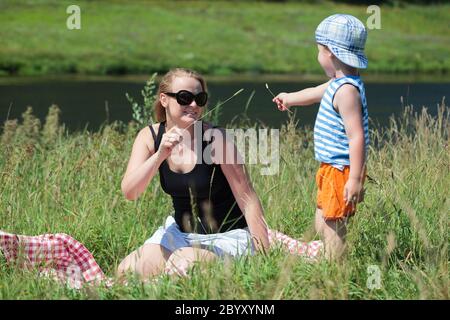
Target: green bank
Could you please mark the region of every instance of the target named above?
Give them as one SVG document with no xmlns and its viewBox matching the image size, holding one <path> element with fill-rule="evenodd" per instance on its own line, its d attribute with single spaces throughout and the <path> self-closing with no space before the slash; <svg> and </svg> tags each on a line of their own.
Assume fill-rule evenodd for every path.
<svg viewBox="0 0 450 320">
<path fill-rule="evenodd" d="M 314 39 L 314 31 L 320 21 L 327 16 L 337 12 L 350 13 L 366 23 L 369 16 L 366 6 L 361 6 L 323 2 L 318 4 L 257 2 L 126 1 L 77 1 L 81 11 L 81 30 L 69 30 L 65 23 L 70 15 L 65 11 L 72 2 L 51 0 L 29 1 L 19 1 L 5 0 L 0 3 L 0 75 L 95 74 L 149 74 L 155 71 L 161 73 L 175 66 L 190 67 L 208 75 L 254 74 L 323 74 L 316 60 L 317 50 Z M 366 49 L 369 60 L 369 73 L 420 73 L 447 74 L 450 69 L 450 5 L 419 6 L 415 5 L 383 6 L 381 8 L 381 29 L 368 30 L 369 34 Z"/>
</svg>

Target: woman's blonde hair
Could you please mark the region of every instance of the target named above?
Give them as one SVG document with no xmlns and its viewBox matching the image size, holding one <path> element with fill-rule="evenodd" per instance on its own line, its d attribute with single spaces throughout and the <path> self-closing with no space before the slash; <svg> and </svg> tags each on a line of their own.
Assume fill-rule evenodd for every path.
<svg viewBox="0 0 450 320">
<path fill-rule="evenodd" d="M 192 70 L 183 68 L 176 68 L 168 71 L 163 77 L 159 85 L 156 97 L 153 108 L 154 108 L 154 114 L 158 122 L 166 121 L 166 111 L 164 107 L 163 107 L 159 98 L 160 97 L 160 93 L 169 92 L 171 91 L 171 86 L 174 79 L 178 77 L 191 77 L 199 81 L 202 87 L 203 91 L 207 92 L 207 88 L 206 83 L 202 75 Z"/>
</svg>

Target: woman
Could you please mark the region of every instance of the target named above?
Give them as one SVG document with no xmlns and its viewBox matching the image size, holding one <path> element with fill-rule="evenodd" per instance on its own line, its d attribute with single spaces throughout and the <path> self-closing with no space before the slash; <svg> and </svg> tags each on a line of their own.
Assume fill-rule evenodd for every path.
<svg viewBox="0 0 450 320">
<path fill-rule="evenodd" d="M 225 138 L 224 130 L 214 127 L 210 124 L 199 121 L 208 98 L 205 80 L 195 71 L 178 68 L 170 71 L 161 79 L 154 107 L 155 114 L 159 123 L 143 128 L 136 137 L 126 171 L 122 181 L 122 190 L 128 200 L 135 200 L 140 196 L 159 170 L 162 189 L 172 197 L 174 217 L 169 216 L 161 227 L 139 248 L 127 256 L 118 267 L 119 277 L 129 271 L 136 273 L 143 279 L 165 272 L 185 275 L 188 268 L 196 261 L 208 261 L 220 256 L 228 255 L 233 257 L 267 251 L 271 245 L 279 243 L 292 254 L 314 259 L 322 252 L 322 241 L 306 243 L 291 238 L 279 232 L 268 229 L 261 204 L 242 162 L 233 141 Z M 203 141 L 204 135 L 207 141 Z"/>
<path fill-rule="evenodd" d="M 270 244 L 280 243 L 292 254 L 315 258 L 321 252 L 322 244 L 319 240 L 304 244 L 279 232 L 268 229 L 264 219 L 262 207 L 243 165 L 228 160 L 233 159 L 237 152 L 232 141 L 227 141 L 222 131 L 198 120 L 207 101 L 206 85 L 204 79 L 192 70 L 174 69 L 167 73 L 160 83 L 157 100 L 154 107 L 158 123 L 141 130 L 135 140 L 126 172 L 122 181 L 122 189 L 127 199 L 134 200 L 138 198 L 159 170 L 162 189 L 172 197 L 175 215 L 167 218 L 165 223 L 138 249 L 126 257 L 118 266 L 118 276 L 130 271 L 138 274 L 144 279 L 162 272 L 182 274 L 196 261 L 207 261 L 223 255 L 238 256 L 267 250 Z M 81 287 L 83 283 L 107 281 L 108 285 L 113 284 L 106 277 L 86 247 L 66 234 L 48 234 L 36 236 L 24 236 L 7 233 L 0 230 L 0 249 L 8 263 L 20 260 L 19 266 L 25 268 L 39 268 L 42 274 L 56 274 L 60 279 L 74 287 Z M 203 134 L 215 137 L 212 141 L 203 141 Z M 198 142 L 202 152 L 198 155 L 196 146 Z M 81 273 L 67 272 L 78 269 Z M 18 256 L 18 252 L 24 253 L 24 257 Z M 201 131 L 196 136 L 193 131 Z"/>
<path fill-rule="evenodd" d="M 126 271 L 131 271 L 145 278 L 159 274 L 166 269 L 185 270 L 196 261 L 207 261 L 219 256 L 229 255 L 234 256 L 267 250 L 269 246 L 268 232 L 261 205 L 243 165 L 236 162 L 223 163 L 222 159 L 227 159 L 227 153 L 237 154 L 233 141 L 227 141 L 222 134 L 214 134 L 213 142 L 203 141 L 203 135 L 194 134 L 195 123 L 201 116 L 207 101 L 207 90 L 205 80 L 196 72 L 184 69 L 173 69 L 163 77 L 158 90 L 154 110 L 158 123 L 142 129 L 136 137 L 126 171 L 121 184 L 123 192 L 127 199 L 134 200 L 139 197 L 159 170 L 161 186 L 172 198 L 174 210 L 174 219 L 170 215 L 164 224 L 138 249 L 126 257 L 118 266 L 118 274 L 123 275 Z M 203 153 L 197 154 L 195 146 L 201 144 L 203 152 L 207 146 L 216 151 L 211 158 L 212 163 L 206 159 L 199 159 Z M 214 128 L 210 124 L 198 122 L 203 133 Z"/>
</svg>

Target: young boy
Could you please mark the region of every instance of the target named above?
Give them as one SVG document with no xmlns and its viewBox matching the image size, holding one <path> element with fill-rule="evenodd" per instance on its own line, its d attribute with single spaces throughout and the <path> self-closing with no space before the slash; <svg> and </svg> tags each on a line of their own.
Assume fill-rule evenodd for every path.
<svg viewBox="0 0 450 320">
<path fill-rule="evenodd" d="M 277 105 L 279 110 L 285 111 L 292 106 L 302 106 L 320 102 L 314 130 L 315 159 L 321 162 L 316 177 L 316 181 L 318 188 L 315 228 L 324 241 L 325 253 L 328 258 L 338 258 L 344 250 L 347 219 L 355 213 L 356 203 L 363 201 L 363 186 L 365 175 L 365 164 L 369 140 L 368 127 L 368 113 L 364 85 L 359 75 L 358 69 L 367 67 L 367 59 L 364 54 L 364 49 L 367 33 L 363 23 L 351 15 L 335 14 L 322 21 L 317 28 L 315 33 L 318 50 L 318 61 L 327 75 L 331 79 L 327 82 L 318 86 L 291 93 L 280 93 L 273 100 Z"/>
</svg>

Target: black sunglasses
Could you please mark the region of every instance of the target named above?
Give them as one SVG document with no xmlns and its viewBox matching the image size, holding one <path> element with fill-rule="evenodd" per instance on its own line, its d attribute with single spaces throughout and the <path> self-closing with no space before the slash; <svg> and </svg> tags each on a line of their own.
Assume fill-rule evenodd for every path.
<svg viewBox="0 0 450 320">
<path fill-rule="evenodd" d="M 169 96 L 174 97 L 175 97 L 178 103 L 183 106 L 189 105 L 195 100 L 196 104 L 200 107 L 202 107 L 206 105 L 208 98 L 208 94 L 205 92 L 199 92 L 199 93 L 195 95 L 191 92 L 186 90 L 181 90 L 176 93 L 169 92 L 165 92 L 163 93 Z"/>
</svg>

